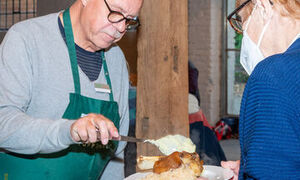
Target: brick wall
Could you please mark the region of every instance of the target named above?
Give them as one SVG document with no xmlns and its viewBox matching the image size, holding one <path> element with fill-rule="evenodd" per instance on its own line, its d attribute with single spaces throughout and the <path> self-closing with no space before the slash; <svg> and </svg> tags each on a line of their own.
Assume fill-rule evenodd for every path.
<svg viewBox="0 0 300 180">
<path fill-rule="evenodd" d="M 189 58 L 198 69 L 199 71 L 199 78 L 198 83 L 200 92 L 201 100 L 201 106 L 207 118 L 211 125 L 213 125 L 219 120 L 220 116 L 220 88 L 221 66 L 221 52 L 222 48 L 221 44 L 222 24 L 222 1 L 218 0 L 189 0 Z"/>
<path fill-rule="evenodd" d="M 35 16 L 36 6 L 36 0 L 0 0 L 0 29 L 4 29 L 8 28 L 15 23 L 22 20 L 33 17 Z"/>
</svg>

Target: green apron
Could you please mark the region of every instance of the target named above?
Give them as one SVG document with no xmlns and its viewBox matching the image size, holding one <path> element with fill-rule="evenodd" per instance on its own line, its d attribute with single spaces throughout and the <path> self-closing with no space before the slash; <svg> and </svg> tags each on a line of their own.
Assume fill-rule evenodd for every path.
<svg viewBox="0 0 300 180">
<path fill-rule="evenodd" d="M 104 146 L 99 143 L 87 146 L 75 144 L 62 151 L 50 154 L 45 154 L 23 155 L 12 153 L 0 153 L 0 179 L 15 180 L 27 179 L 34 180 L 61 180 L 80 180 L 89 179 L 93 180 L 99 178 L 105 167 L 115 152 L 118 143 L 110 141 L 108 146 Z M 64 24 L 67 44 L 70 58 L 73 77 L 75 89 L 75 93 L 70 93 L 70 102 L 63 116 L 64 119 L 79 119 L 83 114 L 94 113 L 101 114 L 110 119 L 119 130 L 119 125 L 120 117 L 118 111 L 118 104 L 113 101 L 113 95 L 111 90 L 109 101 L 98 100 L 83 96 L 80 93 L 80 83 L 75 46 L 70 18 L 69 9 L 67 9 L 63 14 Z M 111 83 L 103 50 L 100 56 L 102 56 L 104 72 L 106 80 L 110 88 L 112 91 Z"/>
</svg>

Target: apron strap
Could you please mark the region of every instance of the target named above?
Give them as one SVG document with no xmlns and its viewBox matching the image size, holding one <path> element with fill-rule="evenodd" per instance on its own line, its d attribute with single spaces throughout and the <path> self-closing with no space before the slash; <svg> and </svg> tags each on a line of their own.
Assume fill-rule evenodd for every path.
<svg viewBox="0 0 300 180">
<path fill-rule="evenodd" d="M 80 94 L 80 81 L 79 77 L 78 68 L 77 58 L 74 40 L 73 34 L 71 21 L 69 8 L 65 10 L 63 14 L 63 19 L 64 23 L 65 33 L 67 45 L 70 58 L 71 65 L 73 77 L 75 92 L 76 94 Z M 111 93 L 109 94 L 110 98 L 110 101 L 114 101 L 112 88 L 111 81 L 109 75 L 108 69 L 105 58 L 104 51 L 101 51 L 101 55 L 103 63 L 104 72 L 106 80 L 111 90 Z"/>
<path fill-rule="evenodd" d="M 107 65 L 104 53 L 104 51 L 101 51 L 101 56 L 102 58 L 104 71 L 105 77 L 111 91 L 111 93 L 109 93 L 110 97 L 110 101 L 114 101 L 112 88 L 111 81 L 110 79 Z"/>
<path fill-rule="evenodd" d="M 80 94 L 80 81 L 79 77 L 77 59 L 75 45 L 74 40 L 71 21 L 70 15 L 69 8 L 65 10 L 63 14 L 63 18 L 64 24 L 65 34 L 68 50 L 70 58 L 71 65 L 73 77 L 75 92 L 76 94 Z"/>
</svg>

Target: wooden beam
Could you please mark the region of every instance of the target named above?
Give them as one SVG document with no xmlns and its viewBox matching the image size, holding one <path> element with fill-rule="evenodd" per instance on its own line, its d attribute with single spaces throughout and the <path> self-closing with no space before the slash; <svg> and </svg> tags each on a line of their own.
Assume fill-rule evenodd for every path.
<svg viewBox="0 0 300 180">
<path fill-rule="evenodd" d="M 170 134 L 181 134 L 185 136 L 189 136 L 188 103 L 188 0 L 145 0 L 140 15 L 141 23 L 138 34 L 138 65 L 137 102 L 137 113 L 136 136 L 146 138 L 158 138 Z M 159 155 L 159 150 L 152 145 L 138 144 L 137 155 Z"/>
</svg>

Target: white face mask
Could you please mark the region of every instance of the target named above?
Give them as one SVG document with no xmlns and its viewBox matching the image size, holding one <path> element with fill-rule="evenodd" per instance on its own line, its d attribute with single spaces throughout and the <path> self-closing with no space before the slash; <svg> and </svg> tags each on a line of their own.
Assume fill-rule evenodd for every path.
<svg viewBox="0 0 300 180">
<path fill-rule="evenodd" d="M 247 23 L 244 32 L 243 30 L 243 34 L 242 45 L 240 55 L 240 62 L 244 68 L 246 72 L 250 75 L 254 69 L 257 64 L 265 58 L 260 49 L 259 48 L 264 34 L 271 21 L 272 18 L 269 19 L 269 20 L 263 28 L 262 32 L 259 38 L 257 46 L 253 41 L 252 41 L 247 32 L 248 27 L 252 17 L 253 13 L 257 7 L 257 4 L 256 4 L 251 14 Z"/>
</svg>

